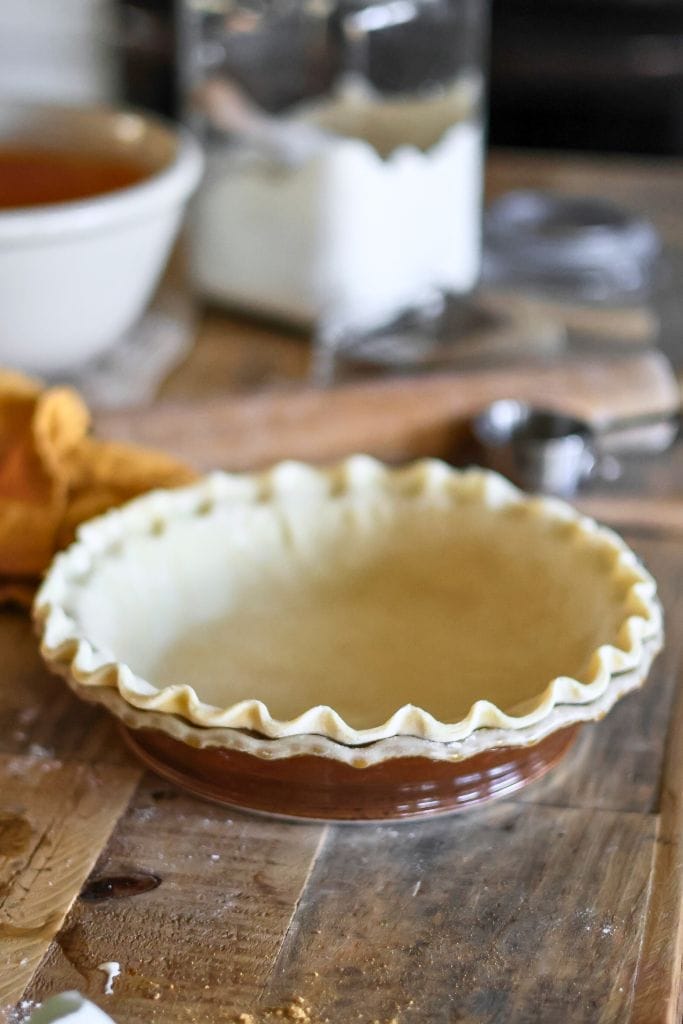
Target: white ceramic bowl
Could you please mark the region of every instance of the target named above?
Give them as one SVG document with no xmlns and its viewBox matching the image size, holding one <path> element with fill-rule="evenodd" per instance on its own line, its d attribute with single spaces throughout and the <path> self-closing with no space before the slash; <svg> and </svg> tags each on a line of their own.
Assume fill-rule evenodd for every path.
<svg viewBox="0 0 683 1024">
<path fill-rule="evenodd" d="M 186 130 L 145 114 L 102 108 L 80 108 L 0 104 L 0 145 L 36 146 L 94 154 L 126 157 L 148 169 L 148 175 L 138 184 L 82 200 L 0 211 L 0 363 L 48 376 L 72 369 L 109 348 L 142 315 L 162 272 L 181 221 L 184 207 L 202 175 L 203 159 L 199 145 Z"/>
</svg>

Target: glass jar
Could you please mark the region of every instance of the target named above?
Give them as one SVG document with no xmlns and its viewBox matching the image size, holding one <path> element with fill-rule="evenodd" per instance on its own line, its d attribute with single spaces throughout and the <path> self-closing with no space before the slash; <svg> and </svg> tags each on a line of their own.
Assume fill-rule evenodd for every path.
<svg viewBox="0 0 683 1024">
<path fill-rule="evenodd" d="M 374 330 L 408 311 L 433 309 L 441 296 L 466 296 L 477 284 L 481 261 L 481 221 L 484 133 L 484 52 L 488 17 L 484 0 L 189 0 L 185 12 L 187 118 L 201 131 L 208 150 L 208 170 L 195 207 L 192 263 L 195 280 L 202 294 L 213 302 L 328 335 Z"/>
</svg>

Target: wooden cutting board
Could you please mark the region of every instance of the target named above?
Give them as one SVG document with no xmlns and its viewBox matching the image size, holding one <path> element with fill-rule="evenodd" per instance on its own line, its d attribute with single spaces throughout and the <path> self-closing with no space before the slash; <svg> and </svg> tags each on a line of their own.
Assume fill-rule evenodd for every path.
<svg viewBox="0 0 683 1024">
<path fill-rule="evenodd" d="M 390 460 L 432 455 L 446 455 L 462 436 L 467 418 L 497 398 L 516 398 L 584 417 L 596 426 L 612 419 L 652 412 L 670 412 L 680 407 L 680 390 L 668 360 L 655 350 L 626 357 L 611 358 L 595 356 L 531 366 L 514 366 L 404 379 L 372 381 L 325 390 L 302 389 L 238 396 L 198 403 L 165 403 L 149 409 L 99 414 L 94 427 L 103 436 L 134 441 L 168 450 L 201 470 L 214 468 L 247 469 L 289 457 L 324 463 L 360 450 Z"/>
</svg>

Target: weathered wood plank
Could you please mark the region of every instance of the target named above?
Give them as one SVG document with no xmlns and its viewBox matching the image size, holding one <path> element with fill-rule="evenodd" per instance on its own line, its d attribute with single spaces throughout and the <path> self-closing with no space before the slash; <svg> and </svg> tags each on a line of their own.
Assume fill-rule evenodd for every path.
<svg viewBox="0 0 683 1024">
<path fill-rule="evenodd" d="M 72 903 L 121 813 L 128 803 L 142 773 L 137 767 L 96 766 L 69 764 L 43 757 L 0 754 L 0 1007 L 19 999 L 53 938 L 57 934 Z"/>
<path fill-rule="evenodd" d="M 683 1018 L 683 993 L 681 989 L 683 966 L 683 672 L 679 672 L 677 692 L 667 744 L 660 796 L 659 825 L 654 854 L 651 889 L 643 949 L 636 981 L 635 1002 L 632 1024 L 679 1024 Z"/>
<path fill-rule="evenodd" d="M 335 1022 L 385 1020 L 502 1024 L 556 1024 L 623 1024 L 627 1020 L 640 947 L 656 819 L 645 815 L 501 804 L 475 814 L 400 827 L 336 828 L 320 858 L 260 1006 L 279 1005 L 301 994 L 317 1019 Z M 248 1003 L 243 1012 L 260 1012 Z"/>
<path fill-rule="evenodd" d="M 78 900 L 27 993 L 29 999 L 39 1000 L 54 992 L 76 987 L 125 1024 L 226 1020 L 244 1004 L 253 1001 L 263 986 L 278 954 L 325 830 L 319 825 L 289 825 L 232 811 L 188 797 L 150 775 L 119 824 L 92 877 L 128 876 L 132 873 L 152 873 L 162 881 L 158 887 L 141 895 L 93 902 Z M 96 965 L 113 959 L 122 965 L 111 996 L 104 996 L 104 977 Z"/>
</svg>

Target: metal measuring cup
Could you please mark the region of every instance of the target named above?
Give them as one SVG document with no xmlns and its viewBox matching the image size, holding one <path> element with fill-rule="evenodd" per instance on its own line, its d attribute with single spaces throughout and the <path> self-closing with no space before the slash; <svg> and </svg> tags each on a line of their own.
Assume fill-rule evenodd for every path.
<svg viewBox="0 0 683 1024">
<path fill-rule="evenodd" d="M 582 419 L 527 404 L 513 399 L 504 399 L 493 402 L 472 420 L 471 427 L 474 438 L 479 443 L 486 463 L 527 490 L 538 491 L 565 497 L 575 494 L 582 482 L 595 475 L 605 480 L 614 480 L 620 475 L 621 466 L 610 450 L 622 444 L 629 431 L 649 428 L 655 431 L 657 438 L 650 437 L 650 444 L 656 439 L 656 446 L 650 450 L 663 451 L 674 441 L 681 428 L 681 410 L 662 411 L 615 418 L 595 428 Z"/>
<path fill-rule="evenodd" d="M 532 406 L 516 400 L 505 399 L 494 402 L 472 420 L 472 433 L 481 447 L 487 464 L 527 490 L 549 493 L 567 497 L 574 494 L 582 482 L 595 473 L 603 460 L 599 451 L 595 433 L 584 420 Z M 613 458 L 609 468 L 613 477 L 618 466 Z"/>
</svg>

